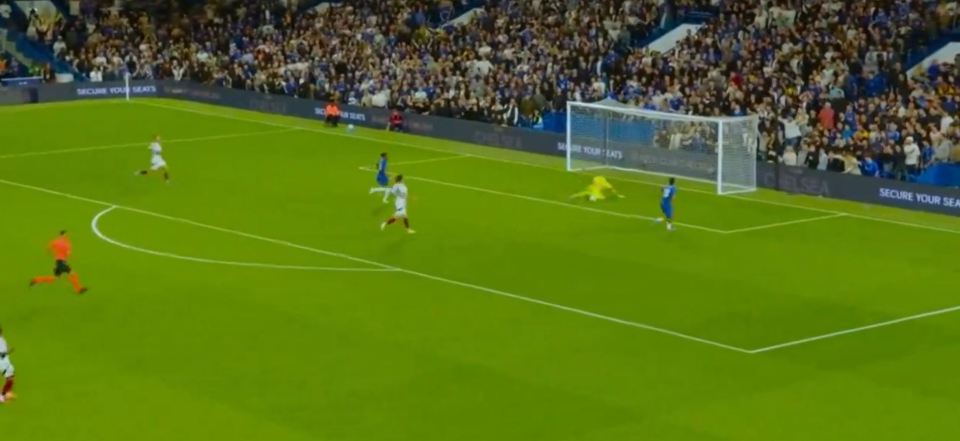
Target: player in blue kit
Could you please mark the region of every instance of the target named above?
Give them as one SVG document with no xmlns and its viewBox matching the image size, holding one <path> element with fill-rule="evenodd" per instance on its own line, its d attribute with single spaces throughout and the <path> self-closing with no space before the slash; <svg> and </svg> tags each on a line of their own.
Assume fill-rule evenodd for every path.
<svg viewBox="0 0 960 441">
<path fill-rule="evenodd" d="M 662 188 L 660 207 L 663 214 L 663 217 L 657 219 L 657 222 L 662 222 L 666 221 L 667 230 L 672 231 L 673 229 L 673 199 L 676 193 L 675 178 L 671 177 L 668 182 L 668 185 Z"/>
<path fill-rule="evenodd" d="M 387 153 L 383 152 L 380 156 L 377 167 L 377 171 L 376 180 L 379 187 L 371 188 L 370 193 L 382 192 L 384 194 L 383 198 L 383 202 L 386 203 L 389 201 L 389 197 L 391 193 L 391 187 L 389 187 L 389 178 L 387 172 Z"/>
</svg>

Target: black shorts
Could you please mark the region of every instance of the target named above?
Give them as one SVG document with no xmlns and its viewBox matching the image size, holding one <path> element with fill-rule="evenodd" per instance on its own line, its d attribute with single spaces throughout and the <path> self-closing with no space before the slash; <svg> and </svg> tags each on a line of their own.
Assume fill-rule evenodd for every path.
<svg viewBox="0 0 960 441">
<path fill-rule="evenodd" d="M 72 270 L 65 260 L 57 260 L 55 264 L 54 275 L 59 277 L 63 274 L 70 274 Z"/>
</svg>

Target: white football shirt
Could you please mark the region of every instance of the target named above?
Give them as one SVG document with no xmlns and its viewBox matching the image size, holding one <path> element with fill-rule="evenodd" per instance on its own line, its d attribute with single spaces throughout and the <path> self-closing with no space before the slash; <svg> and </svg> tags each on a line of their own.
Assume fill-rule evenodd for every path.
<svg viewBox="0 0 960 441">
<path fill-rule="evenodd" d="M 149 149 L 154 157 L 160 157 L 162 152 L 162 148 L 159 142 L 152 142 L 149 147 Z"/>
<path fill-rule="evenodd" d="M 405 208 L 408 192 L 407 188 L 405 184 L 401 182 L 402 183 L 396 183 L 392 188 L 391 192 L 395 198 L 395 205 L 398 210 Z"/>
</svg>

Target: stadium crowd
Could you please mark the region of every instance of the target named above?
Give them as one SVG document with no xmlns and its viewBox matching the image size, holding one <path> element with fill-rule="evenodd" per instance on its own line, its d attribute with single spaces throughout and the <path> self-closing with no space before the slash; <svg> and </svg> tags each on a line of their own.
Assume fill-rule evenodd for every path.
<svg viewBox="0 0 960 441">
<path fill-rule="evenodd" d="M 909 51 L 954 27 L 958 11 L 947 2 L 922 0 L 592 0 L 487 1 L 473 18 L 443 25 L 441 18 L 466 9 L 466 0 L 356 0 L 303 12 L 279 0 L 239 0 L 222 6 L 212 1 L 199 9 L 179 10 L 172 1 L 159 10 L 105 8 L 94 0 L 83 0 L 80 16 L 43 24 L 36 37 L 90 81 L 117 79 L 128 71 L 136 78 L 190 80 L 226 87 L 483 121 L 508 125 L 541 127 L 543 113 L 565 109 L 566 100 L 593 101 L 610 98 L 648 109 L 704 115 L 758 114 L 761 118 L 760 159 L 838 172 L 907 179 L 931 164 L 960 160 L 960 133 L 955 117 L 960 97 L 960 62 L 941 60 L 922 71 L 906 72 L 904 62 Z M 695 10 L 708 10 L 716 15 L 702 29 L 682 40 L 672 52 L 662 55 L 638 47 L 658 30 L 660 22 Z"/>
</svg>

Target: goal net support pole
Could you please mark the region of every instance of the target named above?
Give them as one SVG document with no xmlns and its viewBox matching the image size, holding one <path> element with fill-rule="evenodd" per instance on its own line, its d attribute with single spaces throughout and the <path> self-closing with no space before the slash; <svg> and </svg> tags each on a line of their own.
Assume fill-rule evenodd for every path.
<svg viewBox="0 0 960 441">
<path fill-rule="evenodd" d="M 756 191 L 756 156 L 758 141 L 758 117 L 701 117 L 645 110 L 617 103 L 609 104 L 568 102 L 566 120 L 566 168 L 571 171 L 609 169 L 675 177 L 714 184 L 718 194 L 731 194 Z"/>
</svg>

